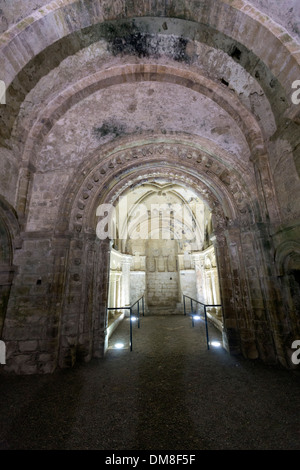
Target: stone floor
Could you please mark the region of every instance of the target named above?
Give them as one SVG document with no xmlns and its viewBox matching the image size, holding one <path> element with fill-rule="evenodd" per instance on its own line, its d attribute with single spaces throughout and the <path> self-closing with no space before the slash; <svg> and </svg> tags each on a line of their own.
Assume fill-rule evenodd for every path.
<svg viewBox="0 0 300 470">
<path fill-rule="evenodd" d="M 300 370 L 288 371 L 279 367 L 269 366 L 231 356 L 222 348 L 211 347 L 207 349 L 204 323 L 197 323 L 193 329 L 190 318 L 182 315 L 141 317 L 140 326 L 133 324 L 132 352 L 129 347 L 129 320 L 125 319 L 112 336 L 106 358 L 79 365 L 72 369 L 59 371 L 52 375 L 18 377 L 1 375 L 0 436 L 1 449 L 22 450 L 71 449 L 94 450 L 179 450 L 194 451 L 198 450 L 257 449 L 300 449 Z M 209 330 L 210 340 L 218 339 L 219 333 L 210 325 Z M 123 342 L 125 346 L 122 350 L 113 349 L 116 342 Z"/>
</svg>

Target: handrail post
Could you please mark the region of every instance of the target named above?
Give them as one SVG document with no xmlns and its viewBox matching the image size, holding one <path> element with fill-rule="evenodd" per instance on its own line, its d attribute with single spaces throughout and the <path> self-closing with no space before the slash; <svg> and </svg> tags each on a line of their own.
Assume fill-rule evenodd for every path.
<svg viewBox="0 0 300 470">
<path fill-rule="evenodd" d="M 130 306 L 130 351 L 132 351 L 132 309 Z"/>
<path fill-rule="evenodd" d="M 209 305 L 211 304 L 205 304 L 182 293 L 183 297 L 183 301 L 184 315 L 186 315 L 186 310 L 185 299 L 188 298 L 190 299 L 191 307 L 191 312 L 190 316 L 192 317 L 192 326 L 194 326 L 193 303 L 194 301 L 197 305 L 201 305 L 203 307 L 204 311 L 205 322 L 206 334 L 207 349 L 209 350 L 210 349 L 209 344 L 208 321 L 207 316 L 207 307 L 220 307 L 222 310 L 223 308 L 222 304 L 215 304 Z M 195 313 L 198 313 L 200 308 L 198 307 L 197 306 Z"/>
<path fill-rule="evenodd" d="M 139 305 L 140 299 L 138 302 L 138 328 L 140 328 L 140 312 Z"/>
</svg>

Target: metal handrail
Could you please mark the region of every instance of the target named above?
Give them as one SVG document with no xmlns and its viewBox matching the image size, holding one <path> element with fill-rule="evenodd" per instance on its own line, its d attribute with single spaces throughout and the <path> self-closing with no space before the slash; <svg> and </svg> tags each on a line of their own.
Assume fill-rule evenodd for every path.
<svg viewBox="0 0 300 470">
<path fill-rule="evenodd" d="M 139 303 L 142 299 L 142 305 L 143 317 L 145 309 L 144 306 L 145 306 L 144 299 L 145 295 L 143 295 L 135 302 L 129 306 L 125 307 L 107 307 L 106 311 L 111 310 L 129 310 L 130 312 L 130 351 L 132 351 L 132 314 L 133 308 L 137 303 L 138 305 L 138 328 L 140 328 L 140 305 Z"/>
<path fill-rule="evenodd" d="M 186 298 L 190 299 L 191 306 L 191 310 L 192 322 L 192 326 L 194 326 L 194 321 L 193 302 L 194 302 L 203 306 L 204 308 L 204 316 L 205 320 L 206 336 L 207 348 L 209 351 L 209 338 L 208 331 L 207 316 L 207 312 L 206 310 L 208 306 L 208 308 L 215 307 L 219 307 L 223 308 L 221 304 L 205 304 L 184 294 L 183 295 L 183 299 L 184 315 L 186 315 L 186 309 L 185 300 Z"/>
</svg>

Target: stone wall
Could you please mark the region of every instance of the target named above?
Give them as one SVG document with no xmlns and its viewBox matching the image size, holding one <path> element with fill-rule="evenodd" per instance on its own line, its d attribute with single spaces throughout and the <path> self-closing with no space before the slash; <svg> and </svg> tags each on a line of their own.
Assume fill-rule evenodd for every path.
<svg viewBox="0 0 300 470">
<path fill-rule="evenodd" d="M 229 352 L 290 367 L 291 342 L 299 336 L 299 307 L 300 169 L 299 106 L 291 102 L 292 83 L 300 78 L 299 44 L 296 17 L 298 2 L 281 2 L 256 0 L 152 1 L 113 2 L 98 0 L 49 2 L 31 0 L 25 3 L 15 0 L 1 5 L 1 31 L 10 30 L 0 36 L 0 78 L 7 86 L 6 105 L 0 105 L 0 154 L 1 232 L 10 248 L 10 259 L 1 266 L 1 319 L 3 339 L 7 342 L 7 371 L 19 373 L 44 373 L 104 354 L 106 342 L 110 247 L 96 237 L 96 209 L 100 202 L 112 203 L 118 196 L 148 182 L 174 184 L 190 189 L 206 204 L 211 215 L 224 316 L 224 343 Z M 176 258 L 160 253 L 149 258 L 158 268 L 145 270 L 157 294 L 162 286 L 170 287 L 158 296 L 175 300 L 175 278 L 181 269 L 166 266 Z M 129 284 L 128 266 L 120 271 Z"/>
<path fill-rule="evenodd" d="M 130 304 L 132 304 L 145 294 L 146 290 L 146 275 L 145 271 L 131 271 L 130 274 Z"/>
<path fill-rule="evenodd" d="M 19 174 L 19 167 L 17 159 L 15 155 L 12 151 L 0 147 L 0 180 L 1 196 L 13 207 L 15 207 L 16 193 L 17 193 Z"/>
<path fill-rule="evenodd" d="M 58 331 L 58 319 L 53 313 L 53 302 L 59 301 L 53 298 L 53 266 L 54 262 L 53 247 L 49 239 L 28 239 L 23 242 L 23 247 L 16 252 L 14 261 L 19 268 L 15 276 L 11 291 L 3 333 L 7 346 L 7 370 L 19 373 L 44 373 L 53 371 L 56 366 L 58 341 L 57 337 Z M 11 364 L 10 357 L 16 358 Z"/>
<path fill-rule="evenodd" d="M 198 297 L 197 293 L 196 278 L 196 273 L 194 269 L 191 269 L 187 270 L 180 270 L 179 274 L 180 276 L 180 286 L 182 294 L 186 295 L 193 298 L 197 300 Z M 177 301 L 182 301 L 182 299 L 181 299 Z"/>
<path fill-rule="evenodd" d="M 170 313 L 174 313 L 176 306 L 177 302 L 180 301 L 178 284 L 178 273 L 170 272 L 147 272 L 146 276 L 147 278 L 147 304 L 148 308 L 153 312 L 160 313 L 160 310 L 164 312 L 166 307 Z"/>
</svg>

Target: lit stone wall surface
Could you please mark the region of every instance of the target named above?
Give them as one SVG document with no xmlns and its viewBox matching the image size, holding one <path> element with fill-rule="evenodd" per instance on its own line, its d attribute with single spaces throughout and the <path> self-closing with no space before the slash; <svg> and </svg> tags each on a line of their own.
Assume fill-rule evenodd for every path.
<svg viewBox="0 0 300 470">
<path fill-rule="evenodd" d="M 300 337 L 300 94 L 295 87 L 300 78 L 299 0 L 248 0 L 140 0 L 126 1 L 94 0 L 28 1 L 0 1 L 0 84 L 6 85 L 0 106 L 0 336 L 7 346 L 7 363 L 0 366 L 3 373 L 27 374 L 48 373 L 105 355 L 109 322 L 107 307 L 112 302 L 130 302 L 145 291 L 147 302 L 160 311 L 180 308 L 184 291 L 204 302 L 221 301 L 224 344 L 229 353 L 291 368 L 292 342 Z M 174 250 L 160 242 L 156 248 L 146 243 L 157 236 L 157 229 L 149 229 L 147 219 L 139 219 L 134 206 L 142 205 L 148 215 L 152 204 L 183 204 L 189 208 L 192 221 L 180 226 L 175 216 L 161 232 L 172 232 Z M 98 209 L 103 204 L 114 205 L 116 217 L 125 212 L 131 230 L 124 236 L 124 224 L 114 220 L 111 238 L 101 238 L 97 230 L 99 220 Z M 114 249 L 122 261 L 118 267 L 112 267 Z M 129 208 L 128 214 L 119 203 L 126 196 Z M 213 256 L 208 262 L 203 253 L 213 249 Z"/>
</svg>

